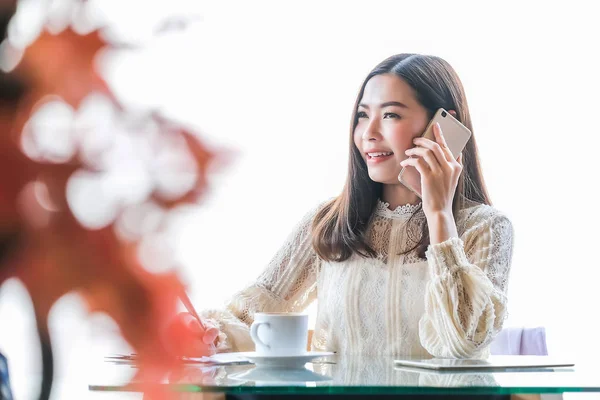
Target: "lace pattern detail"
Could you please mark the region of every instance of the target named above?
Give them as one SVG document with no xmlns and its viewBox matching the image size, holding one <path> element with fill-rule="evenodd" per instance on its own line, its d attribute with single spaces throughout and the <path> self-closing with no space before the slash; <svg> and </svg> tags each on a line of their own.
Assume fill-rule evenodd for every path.
<svg viewBox="0 0 600 400">
<path fill-rule="evenodd" d="M 401 247 L 397 255 L 403 254 L 405 263 L 413 263 L 425 261 L 418 256 L 416 249 L 409 251 L 415 247 L 421 238 L 422 232 L 422 226 L 426 220 L 425 216 L 420 206 L 408 204 L 400 206 L 393 210 L 389 210 L 389 203 L 378 200 L 377 206 L 368 229 L 367 234 L 369 244 L 377 253 L 377 258 L 383 262 L 387 262 L 390 248 L 390 239 L 392 236 L 392 231 L 402 230 L 404 234 L 402 238 L 403 243 L 400 247 L 395 244 L 394 248 Z"/>
<path fill-rule="evenodd" d="M 368 244 L 376 251 L 378 259 L 383 262 L 387 262 L 388 252 L 390 242 L 391 230 L 392 227 L 391 220 L 376 214 L 374 215 L 370 224 L 367 236 L 369 240 Z"/>
<path fill-rule="evenodd" d="M 316 208 L 305 215 L 289 235 L 282 246 L 255 282 L 233 296 L 226 306 L 228 311 L 247 326 L 252 324 L 255 312 L 296 312 L 305 309 L 316 297 L 316 277 L 318 266 L 318 258 L 313 248 L 310 233 L 312 221 L 318 208 Z"/>
<path fill-rule="evenodd" d="M 388 262 L 389 253 L 391 248 L 395 249 L 400 248 L 395 255 L 398 256 L 402 254 L 407 264 L 424 261 L 424 259 L 420 258 L 415 247 L 418 243 L 422 234 L 422 225 L 425 220 L 417 215 L 411 220 L 399 220 L 395 218 L 390 218 L 379 215 L 374 215 L 370 224 L 367 234 L 369 245 L 377 252 L 377 259 L 385 263 Z M 403 230 L 403 241 L 402 245 L 391 246 L 392 231 Z"/>
<path fill-rule="evenodd" d="M 476 205 L 463 210 L 457 215 L 457 229 L 461 238 L 430 246 L 427 259 L 420 259 L 415 251 L 404 253 L 418 242 L 425 217 L 419 205 L 406 205 L 390 210 L 387 204 L 379 201 L 370 222 L 365 236 L 378 255 L 373 259 L 355 255 L 340 263 L 321 261 L 312 247 L 311 224 L 318 207 L 306 214 L 256 281 L 235 295 L 221 314 L 210 313 L 226 336 L 223 340 L 234 351 L 250 351 L 252 347 L 248 327 L 257 311 L 301 311 L 317 298 L 319 303 L 312 348 L 351 354 L 389 354 L 407 356 L 468 357 L 486 354 L 490 342 L 502 326 L 506 313 L 506 292 L 512 254 L 512 226 L 508 219 L 489 206 Z"/>
<path fill-rule="evenodd" d="M 387 218 L 399 218 L 404 219 L 409 217 L 420 209 L 420 204 L 413 205 L 409 204 L 401 205 L 397 207 L 393 210 L 390 210 L 389 203 L 378 200 L 375 211 L 375 215 L 378 215 Z"/>
<path fill-rule="evenodd" d="M 440 357 L 470 357 L 484 354 L 494 337 L 501 329 L 507 314 L 507 285 L 512 257 L 513 231 L 510 221 L 490 206 L 481 205 L 464 211 L 461 215 L 460 233 L 462 239 L 452 239 L 446 242 L 431 246 L 426 254 L 434 272 L 432 282 L 426 297 L 426 306 L 430 311 L 426 313 L 420 325 L 421 339 L 428 351 Z M 454 346 L 450 347 L 440 339 L 442 330 L 446 331 L 453 325 L 461 328 L 455 332 L 443 333 L 447 336 L 454 336 Z M 456 313 L 452 314 L 435 311 L 447 307 L 456 307 Z M 446 292 L 441 305 L 438 292 Z"/>
</svg>

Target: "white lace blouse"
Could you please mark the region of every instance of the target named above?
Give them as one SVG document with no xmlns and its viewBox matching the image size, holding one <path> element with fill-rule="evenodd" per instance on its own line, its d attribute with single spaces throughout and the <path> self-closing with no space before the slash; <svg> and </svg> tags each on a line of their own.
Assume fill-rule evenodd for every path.
<svg viewBox="0 0 600 400">
<path fill-rule="evenodd" d="M 487 356 L 490 342 L 501 328 L 507 313 L 506 293 L 513 246 L 513 232 L 511 222 L 495 209 L 485 205 L 473 205 L 459 212 L 456 224 L 460 238 L 452 238 L 442 243 L 429 246 L 424 260 L 414 251 L 404 255 L 404 250 L 412 248 L 420 236 L 420 223 L 426 216 L 414 206 L 408 205 L 389 210 L 388 204 L 379 201 L 368 229 L 370 244 L 377 253 L 377 258 L 366 258 L 356 255 L 343 262 L 327 262 L 318 257 L 311 245 L 310 225 L 317 209 L 308 213 L 289 236 L 286 242 L 255 282 L 234 295 L 225 308 L 220 310 L 206 310 L 203 314 L 222 330 L 219 351 L 248 351 L 254 348 L 248 329 L 255 312 L 266 311 L 275 312 L 304 310 L 313 300 L 318 300 L 316 324 L 312 342 L 312 349 L 350 354 L 467 358 Z"/>
</svg>

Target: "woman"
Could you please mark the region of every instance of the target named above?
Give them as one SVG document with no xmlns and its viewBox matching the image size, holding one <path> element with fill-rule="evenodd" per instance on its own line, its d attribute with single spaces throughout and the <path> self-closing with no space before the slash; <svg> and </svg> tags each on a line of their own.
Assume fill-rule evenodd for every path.
<svg viewBox="0 0 600 400">
<path fill-rule="evenodd" d="M 248 330 L 255 312 L 299 311 L 318 298 L 318 309 L 312 349 L 354 354 L 390 354 L 398 356 L 469 358 L 487 356 L 490 342 L 501 328 L 506 315 L 506 292 L 512 254 L 513 233 L 511 221 L 491 206 L 479 164 L 475 136 L 471 138 L 458 160 L 453 159 L 438 125 L 434 128 L 436 141 L 419 138 L 437 109 L 445 108 L 473 132 L 465 94 L 457 74 L 447 62 L 437 57 L 413 54 L 399 54 L 384 60 L 366 78 L 358 95 L 352 119 L 348 176 L 342 193 L 307 214 L 256 282 L 235 295 L 224 310 L 211 310 L 203 313 L 204 324 L 218 328 L 216 351 L 248 351 L 254 348 Z M 417 169 L 421 176 L 422 200 L 400 183 L 397 177 L 403 166 Z M 210 347 L 217 332 L 213 327 L 205 331 L 187 314 L 181 320 L 190 322 Z"/>
</svg>

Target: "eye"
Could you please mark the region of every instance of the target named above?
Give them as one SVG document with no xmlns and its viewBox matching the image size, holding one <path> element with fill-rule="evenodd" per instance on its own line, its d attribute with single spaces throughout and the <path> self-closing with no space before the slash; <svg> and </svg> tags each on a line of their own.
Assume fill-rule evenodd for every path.
<svg viewBox="0 0 600 400">
<path fill-rule="evenodd" d="M 395 119 L 400 119 L 400 116 L 398 114 L 390 112 L 385 112 L 383 118 L 386 119 L 392 118 Z"/>
<path fill-rule="evenodd" d="M 367 115 L 366 112 L 362 111 L 358 111 L 357 114 L 357 119 L 369 118 L 368 117 Z"/>
</svg>

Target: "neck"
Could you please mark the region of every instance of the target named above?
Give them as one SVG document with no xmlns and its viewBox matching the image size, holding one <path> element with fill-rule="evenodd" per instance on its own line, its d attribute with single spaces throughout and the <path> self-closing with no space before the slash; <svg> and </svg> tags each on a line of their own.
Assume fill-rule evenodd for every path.
<svg viewBox="0 0 600 400">
<path fill-rule="evenodd" d="M 415 205 L 420 203 L 421 199 L 415 194 L 403 185 L 401 184 L 384 184 L 383 186 L 382 201 L 388 203 L 390 209 L 394 210 L 399 206 L 408 204 Z"/>
</svg>

